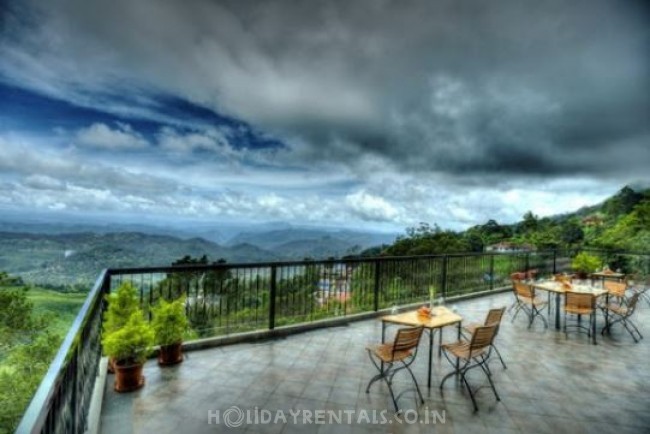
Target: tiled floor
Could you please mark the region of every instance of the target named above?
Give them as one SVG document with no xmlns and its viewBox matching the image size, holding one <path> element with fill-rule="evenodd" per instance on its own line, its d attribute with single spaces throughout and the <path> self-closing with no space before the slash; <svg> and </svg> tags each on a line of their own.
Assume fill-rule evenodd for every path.
<svg viewBox="0 0 650 434">
<path fill-rule="evenodd" d="M 452 367 L 434 352 L 433 385 L 429 391 L 426 386 L 428 338 L 424 336 L 414 369 L 425 396 L 425 404 L 417 407 L 413 392 L 406 393 L 400 401 L 406 419 L 401 421 L 394 416 L 388 390 L 384 384 L 374 383 L 370 394 L 365 393 L 366 382 L 376 373 L 363 348 L 381 338 L 380 320 L 357 322 L 347 326 L 319 330 L 256 344 L 242 344 L 188 353 L 186 361 L 175 367 L 159 368 L 153 360 L 145 365 L 146 386 L 138 392 L 120 395 L 112 391 L 112 376 L 108 377 L 101 420 L 103 433 L 199 433 L 240 432 L 263 433 L 413 433 L 426 432 L 453 433 L 572 433 L 650 433 L 650 337 L 637 344 L 619 327 L 592 346 L 586 335 L 570 335 L 568 339 L 554 329 L 552 313 L 547 330 L 539 321 L 528 331 L 523 314 L 512 323 L 510 314 L 505 317 L 497 342 L 509 369 L 504 370 L 495 357 L 490 364 L 501 401 L 497 402 L 489 387 L 482 387 L 477 395 L 479 411 L 474 413 L 469 396 L 453 378 L 446 382 L 443 394 L 438 387 L 439 380 Z M 511 293 L 457 303 L 458 312 L 467 320 L 481 320 L 488 308 L 511 304 Z M 650 335 L 650 309 L 645 302 L 637 312 L 636 322 L 642 333 Z M 395 377 L 396 390 L 410 388 L 408 374 L 404 372 Z M 469 379 L 476 386 L 487 386 L 487 381 L 478 371 Z M 454 339 L 457 331 L 448 329 L 444 340 Z M 242 424 L 234 428 L 240 414 L 245 415 Z"/>
</svg>

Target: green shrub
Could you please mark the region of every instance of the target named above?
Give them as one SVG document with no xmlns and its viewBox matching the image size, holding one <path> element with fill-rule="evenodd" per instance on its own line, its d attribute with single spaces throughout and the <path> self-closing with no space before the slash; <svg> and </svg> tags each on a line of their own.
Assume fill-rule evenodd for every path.
<svg viewBox="0 0 650 434">
<path fill-rule="evenodd" d="M 102 341 L 105 353 L 110 357 L 116 360 L 118 364 L 123 364 L 127 365 L 143 363 L 151 352 L 155 339 L 155 335 L 152 327 L 147 323 L 143 317 L 142 313 L 139 309 L 133 312 L 124 325 L 120 328 L 104 335 Z"/>
<path fill-rule="evenodd" d="M 597 257 L 589 254 L 585 252 L 581 252 L 576 255 L 572 261 L 572 266 L 573 270 L 579 273 L 591 273 L 597 270 L 600 265 L 600 259 Z"/>
<path fill-rule="evenodd" d="M 155 335 L 156 343 L 162 346 L 174 344 L 182 342 L 185 333 L 189 325 L 189 322 L 185 313 L 185 296 L 172 302 L 161 299 L 158 301 L 157 305 L 152 308 L 153 319 L 152 320 L 152 325 Z"/>
<path fill-rule="evenodd" d="M 108 307 L 105 316 L 103 326 L 104 335 L 118 330 L 125 325 L 134 312 L 140 312 L 141 316 L 140 305 L 137 288 L 129 282 L 124 282 L 112 293 L 106 296 Z"/>
</svg>

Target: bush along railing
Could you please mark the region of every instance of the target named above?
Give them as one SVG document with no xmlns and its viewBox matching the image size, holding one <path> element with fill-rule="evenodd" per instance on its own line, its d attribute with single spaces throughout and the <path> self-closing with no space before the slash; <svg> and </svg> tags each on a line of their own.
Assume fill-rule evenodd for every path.
<svg viewBox="0 0 650 434">
<path fill-rule="evenodd" d="M 184 296 L 186 312 L 195 337 L 221 336 L 245 331 L 266 330 L 293 324 L 304 324 L 327 318 L 345 317 L 360 313 L 374 312 L 395 306 L 428 301 L 431 289 L 438 296 L 452 298 L 507 288 L 510 284 L 509 275 L 514 272 L 536 269 L 541 276 L 570 270 L 572 253 L 549 251 L 543 252 L 480 253 L 408 257 L 388 257 L 317 261 L 235 264 L 195 265 L 104 270 L 94 285 L 20 423 L 17 433 L 82 433 L 87 430 L 89 408 L 101 356 L 101 321 L 105 306 L 105 295 L 127 280 L 137 287 L 140 304 L 145 315 L 151 320 L 153 307 L 160 298 L 173 299 Z M 631 269 L 633 265 L 643 266 L 638 271 L 650 272 L 650 255 L 615 254 L 627 260 Z M 603 253 L 604 260 L 613 261 Z"/>
<path fill-rule="evenodd" d="M 639 273 L 643 275 L 650 275 L 650 253 L 633 252 L 595 249 L 582 249 L 591 255 L 598 257 L 600 261 L 600 267 L 606 266 L 613 270 L 618 270 L 623 273 L 630 274 Z"/>
</svg>

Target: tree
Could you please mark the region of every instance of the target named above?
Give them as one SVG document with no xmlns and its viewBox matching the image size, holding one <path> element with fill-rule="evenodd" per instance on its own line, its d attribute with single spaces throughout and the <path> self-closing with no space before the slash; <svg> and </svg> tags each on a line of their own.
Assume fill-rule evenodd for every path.
<svg viewBox="0 0 650 434">
<path fill-rule="evenodd" d="M 419 227 L 411 227 L 406 230 L 407 236 L 402 236 L 398 237 L 394 244 L 386 249 L 385 253 L 389 255 L 403 256 L 408 255 L 420 255 L 467 251 L 471 248 L 468 242 L 461 234 L 449 230 L 443 231 L 436 224 L 432 227 L 427 223 L 420 223 Z"/>
<path fill-rule="evenodd" d="M 27 288 L 22 288 L 0 289 L 0 361 L 3 365 L 0 369 L 0 433 L 5 433 L 13 432 L 32 396 L 43 377 L 61 341 L 60 337 L 46 330 L 50 316 L 35 314 L 33 305 L 27 298 Z M 14 285 L 16 281 L 6 273 L 0 273 L 4 279 L 11 281 Z"/>
<path fill-rule="evenodd" d="M 30 342 L 40 331 L 44 330 L 47 324 L 46 317 L 33 315 L 33 305 L 27 298 L 27 290 L 22 288 L 17 289 L 0 291 L 0 360 L 4 357 L 11 348 L 20 343 Z"/>
<path fill-rule="evenodd" d="M 594 240 L 594 244 L 599 247 L 613 249 L 625 249 L 647 251 L 649 246 L 645 242 L 650 236 L 650 200 L 645 200 L 636 205 L 632 212 L 619 219 L 614 226 L 610 227 L 603 232 L 599 237 Z"/>
<path fill-rule="evenodd" d="M 560 237 L 563 243 L 570 247 L 578 244 L 583 241 L 584 237 L 584 232 L 581 226 L 575 219 L 567 220 L 561 227 L 560 232 Z"/>
<path fill-rule="evenodd" d="M 630 213 L 639 202 L 643 199 L 643 193 L 638 193 L 628 186 L 624 186 L 617 194 L 606 201 L 603 206 L 605 213 L 611 218 L 613 218 Z"/>
<path fill-rule="evenodd" d="M 531 212 L 533 211 L 529 211 L 524 214 L 523 219 L 524 220 L 517 225 L 517 232 L 524 235 L 533 232 L 537 230 L 539 222 L 538 217 Z"/>
</svg>

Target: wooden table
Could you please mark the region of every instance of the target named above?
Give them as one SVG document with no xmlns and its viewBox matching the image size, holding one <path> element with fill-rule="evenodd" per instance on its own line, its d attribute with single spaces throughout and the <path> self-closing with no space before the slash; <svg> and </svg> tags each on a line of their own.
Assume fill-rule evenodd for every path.
<svg viewBox="0 0 650 434">
<path fill-rule="evenodd" d="M 553 281 L 540 281 L 531 283 L 532 286 L 536 289 L 543 290 L 556 295 L 555 310 L 555 326 L 557 330 L 561 330 L 560 317 L 560 303 L 561 295 L 568 291 L 591 293 L 597 298 L 608 294 L 608 291 L 605 289 L 586 284 L 579 284 L 573 283 L 570 289 L 565 289 L 561 282 Z M 593 342 L 596 344 L 595 329 L 593 333 Z"/>
<path fill-rule="evenodd" d="M 602 282 L 607 279 L 621 281 L 625 278 L 625 274 L 610 271 L 608 272 L 601 271 L 599 272 L 595 272 L 590 274 L 589 276 L 593 284 L 596 279 L 601 279 Z"/>
<path fill-rule="evenodd" d="M 437 329 L 440 335 L 439 340 L 440 346 L 442 343 L 442 331 L 443 327 L 457 324 L 458 330 L 458 340 L 461 336 L 461 329 L 462 317 L 443 306 L 439 306 L 432 309 L 432 316 L 427 317 L 419 315 L 416 311 L 411 311 L 398 314 L 385 316 L 381 318 L 382 324 L 382 343 L 385 343 L 385 332 L 387 324 L 393 324 L 417 327 L 422 325 L 429 333 L 429 355 L 428 378 L 428 387 L 431 387 L 432 354 L 433 350 L 433 334 Z"/>
</svg>

